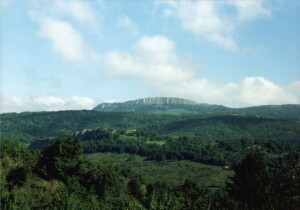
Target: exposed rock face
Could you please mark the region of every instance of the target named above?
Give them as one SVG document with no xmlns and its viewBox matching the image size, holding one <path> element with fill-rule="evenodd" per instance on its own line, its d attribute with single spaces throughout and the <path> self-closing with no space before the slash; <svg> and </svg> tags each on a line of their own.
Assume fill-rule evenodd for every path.
<svg viewBox="0 0 300 210">
<path fill-rule="evenodd" d="M 300 104 L 273 105 L 269 105 L 259 106 L 240 108 L 231 108 L 220 105 L 214 105 L 203 103 L 197 103 L 193 101 L 185 99 L 172 97 L 153 97 L 151 98 L 147 98 L 129 101 L 121 103 L 106 103 L 100 104 L 93 109 L 94 111 L 115 112 L 148 112 L 158 114 L 171 114 L 175 115 L 186 114 L 209 114 L 213 113 L 224 114 L 230 114 L 243 115 L 248 114 L 260 116 L 261 115 L 271 115 L 289 117 L 296 118 L 300 118 Z"/>
<path fill-rule="evenodd" d="M 163 104 L 174 104 L 191 105 L 195 105 L 199 104 L 195 102 L 190 100 L 178 98 L 166 97 L 154 97 L 150 98 L 147 98 L 141 99 L 125 102 L 126 104 L 131 105 L 149 105 L 158 104 L 156 105 Z"/>
<path fill-rule="evenodd" d="M 138 107 L 145 106 L 153 105 L 157 106 L 164 105 L 176 105 L 174 104 L 181 105 L 199 105 L 199 104 L 193 101 L 185 99 L 169 97 L 152 97 L 150 98 L 146 98 L 119 103 L 104 103 L 100 104 L 93 109 L 93 110 L 100 111 L 114 111 L 112 110 L 117 111 L 121 109 L 120 111 L 127 111 L 122 109 L 126 108 L 124 107 L 134 109 Z"/>
<path fill-rule="evenodd" d="M 197 103 L 193 101 L 185 99 L 172 97 L 153 97 L 151 98 L 146 98 L 135 100 L 129 101 L 122 103 L 106 103 L 100 104 L 92 110 L 99 111 L 109 111 L 116 112 L 129 111 L 152 112 L 157 112 L 161 113 L 172 112 L 172 114 L 180 114 L 190 112 L 199 112 L 199 109 L 204 109 L 209 112 L 213 109 L 223 109 L 227 107 L 216 105 L 212 105 L 201 103 Z"/>
</svg>

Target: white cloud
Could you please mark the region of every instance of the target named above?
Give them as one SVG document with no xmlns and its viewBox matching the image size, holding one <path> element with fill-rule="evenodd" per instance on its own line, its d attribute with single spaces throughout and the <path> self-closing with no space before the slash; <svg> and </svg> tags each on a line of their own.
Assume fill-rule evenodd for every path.
<svg viewBox="0 0 300 210">
<path fill-rule="evenodd" d="M 37 1 L 31 4 L 31 8 L 28 13 L 31 18 L 39 24 L 40 28 L 38 34 L 39 35 L 50 40 L 54 51 L 60 55 L 66 60 L 71 61 L 82 61 L 86 59 L 90 59 L 94 61 L 99 61 L 99 54 L 87 44 L 86 40 L 84 40 L 84 35 L 98 35 L 101 29 L 100 18 L 98 14 L 96 14 L 91 6 L 89 1 L 71 0 L 55 0 L 53 1 Z"/>
<path fill-rule="evenodd" d="M 178 11 L 178 15 L 182 22 L 182 26 L 186 29 L 191 31 L 196 34 L 208 34 L 223 33 L 227 33 L 232 30 L 232 26 L 229 20 L 223 19 L 219 16 L 217 10 L 216 5 L 214 1 L 198 1 L 194 2 L 181 2 Z"/>
<path fill-rule="evenodd" d="M 229 0 L 225 1 L 173 1 L 171 2 L 167 1 L 159 5 L 163 5 L 163 13 L 165 17 L 175 17 L 179 20 L 183 29 L 192 33 L 202 39 L 216 44 L 217 45 L 230 51 L 239 52 L 243 50 L 243 49 L 239 47 L 235 40 L 235 36 L 238 26 L 241 26 L 244 22 L 254 20 L 263 17 L 267 17 L 271 15 L 271 10 L 266 6 L 265 1 L 258 0 L 254 1 Z M 228 12 L 229 7 L 235 11 L 235 13 L 229 15 Z"/>
<path fill-rule="evenodd" d="M 210 42 L 211 41 L 212 41 L 222 47 L 233 52 L 240 52 L 243 50 L 238 47 L 236 42 L 235 41 L 232 37 L 224 36 L 223 36 L 219 34 L 214 34 L 209 37 Z"/>
<path fill-rule="evenodd" d="M 75 106 L 85 109 L 90 109 L 94 107 L 95 105 L 95 101 L 93 99 L 86 97 L 73 96 L 68 102 L 75 105 Z"/>
<path fill-rule="evenodd" d="M 139 30 L 138 28 L 127 15 L 123 15 L 118 18 L 118 25 L 122 27 L 127 28 L 127 30 L 134 35 L 139 35 Z"/>
<path fill-rule="evenodd" d="M 50 18 L 42 18 L 40 21 L 40 25 L 41 27 L 39 33 L 40 36 L 50 39 L 52 43 L 53 49 L 67 60 L 76 61 L 81 61 L 84 57 L 87 50 L 86 49 L 83 39 L 79 33 L 74 29 L 72 25 L 67 22 Z"/>
<path fill-rule="evenodd" d="M 0 113 L 11 112 L 34 111 L 48 111 L 69 110 L 74 110 L 91 109 L 101 101 L 96 101 L 88 97 L 75 96 L 68 98 L 63 98 L 52 95 L 45 96 L 28 96 L 24 97 L 8 96 L 1 96 L 1 108 Z"/>
<path fill-rule="evenodd" d="M 294 92 L 278 85 L 262 77 L 248 77 L 239 82 L 226 84 L 220 84 L 210 81 L 205 78 L 197 78 L 192 66 L 180 59 L 177 55 L 174 43 L 166 37 L 161 35 L 156 36 L 145 36 L 140 39 L 135 46 L 135 50 L 133 54 L 126 53 L 117 51 L 113 51 L 108 54 L 106 59 L 109 71 L 113 74 L 121 76 L 129 76 L 135 79 L 137 83 L 153 90 L 158 95 L 174 96 L 191 99 L 198 102 L 220 104 L 235 107 L 239 107 L 268 104 L 300 103 L 300 97 L 294 94 Z M 295 83 L 292 88 L 298 87 L 299 83 Z"/>
<path fill-rule="evenodd" d="M 170 82 L 172 80 L 173 83 L 179 82 L 189 77 L 189 70 L 181 68 L 184 66 L 183 62 L 179 59 L 175 53 L 174 43 L 165 36 L 158 35 L 150 37 L 148 36 L 141 37 L 135 47 L 135 54 L 131 55 L 126 53 L 115 51 L 108 53 L 107 57 L 107 61 L 108 67 L 112 73 L 116 74 L 125 75 L 129 75 L 134 77 L 141 82 L 150 86 L 154 85 L 158 83 Z"/>
<path fill-rule="evenodd" d="M 285 89 L 287 91 L 291 93 L 296 96 L 297 96 L 298 99 L 300 99 L 300 80 L 296 81 L 295 81 L 289 84 Z M 300 103 L 300 101 L 297 102 Z"/>
<path fill-rule="evenodd" d="M 86 1 L 82 1 L 74 0 L 66 1 L 58 0 L 60 1 L 55 1 L 54 3 L 57 9 L 69 15 L 73 18 L 78 21 L 82 24 L 87 24 L 94 25 L 97 23 L 97 19 L 96 16 L 91 8 L 86 4 L 88 2 Z"/>
<path fill-rule="evenodd" d="M 32 98 L 32 100 L 33 104 L 34 104 L 47 107 L 54 107 L 52 106 L 60 107 L 64 106 L 66 102 L 62 99 L 54 96 L 40 96 L 38 97 Z"/>
<path fill-rule="evenodd" d="M 271 16 L 272 13 L 270 9 L 265 6 L 265 2 L 267 1 L 261 0 L 254 0 L 248 1 L 233 0 L 228 2 L 230 4 L 231 4 L 236 7 L 237 11 L 237 19 L 242 22 L 242 21 L 246 21 L 256 19 L 262 17 L 267 17 Z"/>
<path fill-rule="evenodd" d="M 191 79 L 187 81 L 182 81 L 182 83 L 175 85 L 162 85 L 160 90 L 156 90 L 159 94 L 168 95 L 185 98 L 191 99 L 201 103 L 220 104 L 232 107 L 243 107 L 260 105 L 277 104 L 289 104 L 287 103 L 295 104 L 300 102 L 300 98 L 295 95 L 291 92 L 284 90 L 284 88 L 277 85 L 276 84 L 261 77 L 248 77 L 237 83 L 217 84 L 204 78 L 202 79 Z"/>
<path fill-rule="evenodd" d="M 282 87 L 262 77 L 247 77 L 238 83 L 232 84 L 228 89 L 225 84 L 221 89 L 225 89 L 224 94 L 227 97 L 223 99 L 233 106 L 239 105 L 240 106 L 250 106 L 259 105 L 276 104 L 299 103 L 299 99 L 291 92 L 287 91 Z"/>
</svg>

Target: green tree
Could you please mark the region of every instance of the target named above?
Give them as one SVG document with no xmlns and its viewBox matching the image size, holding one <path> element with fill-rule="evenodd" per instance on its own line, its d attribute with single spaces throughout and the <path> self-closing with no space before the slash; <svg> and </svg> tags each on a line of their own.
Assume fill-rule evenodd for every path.
<svg viewBox="0 0 300 210">
<path fill-rule="evenodd" d="M 7 176 L 6 179 L 8 186 L 10 189 L 14 187 L 15 186 L 22 186 L 26 182 L 27 176 L 27 172 L 24 167 L 20 166 L 18 166 L 12 169 L 11 170 Z"/>
<path fill-rule="evenodd" d="M 74 174 L 77 167 L 81 159 L 82 151 L 82 146 L 80 142 L 72 140 L 70 137 L 62 137 L 48 147 L 42 152 L 41 156 L 38 161 L 36 168 L 37 173 L 44 178 L 51 179 L 55 178 L 64 181 L 68 175 Z"/>
<path fill-rule="evenodd" d="M 289 209 L 300 209 L 300 154 L 298 153 L 292 153 L 287 156 L 286 162 L 287 160 L 287 164 L 280 167 L 280 168 L 277 169 L 280 170 L 275 179 L 274 186 L 276 190 L 278 200 L 277 200 L 279 208 L 280 209 L 285 209 L 289 206 Z"/>
<path fill-rule="evenodd" d="M 230 195 L 236 200 L 241 201 L 247 204 L 250 209 L 262 209 L 267 207 L 270 203 L 270 179 L 268 175 L 266 166 L 263 155 L 259 149 L 252 149 L 241 162 L 233 167 L 235 174 L 227 184 L 227 189 Z"/>
</svg>

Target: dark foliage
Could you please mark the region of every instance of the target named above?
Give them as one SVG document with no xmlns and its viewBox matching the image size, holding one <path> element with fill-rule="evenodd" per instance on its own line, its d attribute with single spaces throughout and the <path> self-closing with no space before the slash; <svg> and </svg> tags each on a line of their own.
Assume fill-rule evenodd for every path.
<svg viewBox="0 0 300 210">
<path fill-rule="evenodd" d="M 61 180 L 64 180 L 65 177 L 74 174 L 76 168 L 80 158 L 82 151 L 82 147 L 79 141 L 74 141 L 69 137 L 62 137 L 44 150 L 41 154 L 41 156 L 38 161 L 36 168 L 36 172 L 41 176 L 48 179 L 53 178 Z"/>
<path fill-rule="evenodd" d="M 229 193 L 234 199 L 247 203 L 250 209 L 263 209 L 269 202 L 268 198 L 270 198 L 270 176 L 269 178 L 263 155 L 260 150 L 256 149 L 250 151 L 242 161 L 242 162 L 238 164 L 233 167 L 235 174 L 231 179 L 231 182 L 227 184 L 227 188 Z"/>
<path fill-rule="evenodd" d="M 16 168 L 11 169 L 6 178 L 7 184 L 8 184 L 8 188 L 11 189 L 15 186 L 23 186 L 26 181 L 27 176 L 27 172 L 25 168 L 20 166 L 18 167 L 14 167 Z"/>
<path fill-rule="evenodd" d="M 190 180 L 186 180 L 183 184 L 177 187 L 170 186 L 163 182 L 158 182 L 146 185 L 141 177 L 127 169 L 119 170 L 109 165 L 91 163 L 82 156 L 79 142 L 66 138 L 61 138 L 41 152 L 36 167 L 27 166 L 32 164 L 36 161 L 28 161 L 39 157 L 34 153 L 25 152 L 32 158 L 20 155 L 19 147 L 14 147 L 15 151 L 11 147 L 11 142 L 6 142 L 1 145 L 7 148 L 11 148 L 5 155 L 1 156 L 1 209 L 226 209 L 230 210 L 247 209 L 299 209 L 299 153 L 288 153 L 284 156 L 276 157 L 263 153 L 258 149 L 251 150 L 241 162 L 233 167 L 235 173 L 226 189 L 218 188 L 208 188 L 201 186 Z M 32 168 L 39 168 L 41 165 L 43 170 L 38 171 L 38 177 L 33 173 Z M 277 165 L 283 165 L 283 168 L 278 168 Z M 18 160 L 13 158 L 17 156 Z"/>
</svg>

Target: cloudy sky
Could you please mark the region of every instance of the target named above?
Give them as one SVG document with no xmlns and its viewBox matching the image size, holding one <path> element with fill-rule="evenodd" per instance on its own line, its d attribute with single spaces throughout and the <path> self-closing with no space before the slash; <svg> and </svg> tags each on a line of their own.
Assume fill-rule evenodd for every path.
<svg viewBox="0 0 300 210">
<path fill-rule="evenodd" d="M 124 101 L 147 97 L 168 96 L 185 98 L 201 103 L 220 104 L 232 107 L 242 107 L 269 104 L 300 104 L 300 0 L 200 0 L 196 1 L 122 0 L 107 1 L 103 0 L 75 0 L 71 1 L 57 0 L 2 0 L 0 9 L 1 17 L 0 43 L 1 51 L 1 112 L 10 112 L 77 109 L 89 109 L 102 102 Z"/>
</svg>

